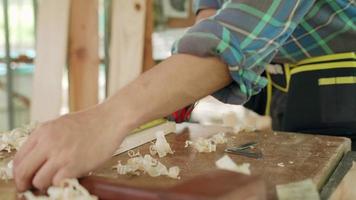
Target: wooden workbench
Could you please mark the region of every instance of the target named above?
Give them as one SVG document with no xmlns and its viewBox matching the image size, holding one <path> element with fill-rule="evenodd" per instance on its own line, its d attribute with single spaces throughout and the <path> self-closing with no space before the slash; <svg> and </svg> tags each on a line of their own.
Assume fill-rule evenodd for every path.
<svg viewBox="0 0 356 200">
<path fill-rule="evenodd" d="M 112 168 L 120 159 L 124 164 L 128 158 L 127 154 L 122 154 L 113 158 L 93 174 L 113 179 L 117 182 L 127 185 L 148 188 L 167 188 L 202 173 L 215 169 L 215 161 L 225 155 L 223 151 L 226 146 L 237 145 L 257 140 L 257 134 L 260 134 L 259 148 L 263 151 L 263 159 L 257 159 L 249 158 L 237 155 L 229 155 L 238 164 L 245 162 L 250 163 L 252 175 L 260 175 L 266 183 L 267 187 L 268 199 L 275 199 L 275 186 L 279 184 L 285 184 L 311 178 L 319 190 L 320 190 L 342 157 L 344 153 L 350 150 L 351 146 L 350 140 L 346 138 L 338 137 L 323 136 L 266 131 L 257 133 L 251 132 L 242 132 L 236 135 L 230 135 L 228 145 L 217 145 L 217 151 L 213 153 L 199 153 L 191 148 L 184 148 L 185 141 L 191 137 L 197 137 L 201 135 L 210 135 L 222 131 L 229 132 L 227 128 L 212 126 L 204 126 L 188 124 L 178 126 L 177 134 L 171 134 L 166 137 L 175 153 L 159 160 L 168 167 L 176 165 L 181 169 L 181 180 L 176 180 L 165 177 L 158 177 L 154 178 L 144 175 L 138 177 L 119 175 Z M 0 198 L 13 196 L 15 190 L 12 182 L 5 183 L 0 181 Z M 142 154 L 148 153 L 148 148 L 150 144 L 146 144 L 137 148 Z M 278 166 L 279 163 L 283 163 L 284 167 Z"/>
</svg>

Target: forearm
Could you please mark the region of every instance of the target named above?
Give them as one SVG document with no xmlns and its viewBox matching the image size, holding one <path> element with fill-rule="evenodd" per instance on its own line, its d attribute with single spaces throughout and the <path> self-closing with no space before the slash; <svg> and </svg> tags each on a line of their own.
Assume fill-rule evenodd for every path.
<svg viewBox="0 0 356 200">
<path fill-rule="evenodd" d="M 228 70 L 225 64 L 216 58 L 204 58 L 188 55 L 178 54 L 171 57 L 156 66 L 139 77 L 134 81 L 123 88 L 110 98 L 102 105 L 107 110 L 112 113 L 111 119 L 116 120 L 116 123 L 121 122 L 117 120 L 123 120 L 122 122 L 127 124 L 130 128 L 134 128 L 144 123 L 154 119 L 166 116 L 179 109 L 198 100 L 203 97 L 208 95 L 229 84 L 231 81 Z"/>
</svg>

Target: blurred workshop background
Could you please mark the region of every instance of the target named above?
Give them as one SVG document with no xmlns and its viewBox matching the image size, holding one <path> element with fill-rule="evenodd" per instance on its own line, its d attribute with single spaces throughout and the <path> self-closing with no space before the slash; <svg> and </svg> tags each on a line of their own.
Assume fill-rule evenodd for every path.
<svg viewBox="0 0 356 200">
<path fill-rule="evenodd" d="M 0 6 L 0 130 L 7 130 L 31 122 L 30 113 L 32 100 L 33 76 L 35 67 L 36 51 L 36 27 L 38 24 L 38 5 L 41 0 L 2 0 Z M 194 23 L 194 16 L 192 12 L 192 1 L 188 0 L 155 0 L 151 2 L 152 4 L 153 25 L 152 38 L 152 56 L 154 62 L 158 62 L 169 56 L 171 47 L 176 38 L 183 34 L 186 28 Z M 109 48 L 112 16 L 111 12 L 113 0 L 98 0 L 98 19 L 99 53 L 100 62 L 98 84 L 98 97 L 100 103 L 107 95 L 106 80 L 109 58 Z M 68 97 L 68 75 L 67 66 L 63 66 L 64 71 L 62 81 L 62 101 L 61 114 L 69 112 Z"/>
</svg>

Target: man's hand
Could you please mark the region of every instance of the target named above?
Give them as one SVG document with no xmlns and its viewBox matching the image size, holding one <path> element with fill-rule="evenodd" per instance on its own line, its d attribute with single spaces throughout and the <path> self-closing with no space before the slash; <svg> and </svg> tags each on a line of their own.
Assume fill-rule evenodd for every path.
<svg viewBox="0 0 356 200">
<path fill-rule="evenodd" d="M 44 123 L 35 129 L 19 152 L 15 155 L 14 164 L 14 175 L 17 188 L 20 192 L 27 190 L 32 185 L 39 189 L 45 189 L 52 184 L 58 185 L 62 179 L 79 177 L 87 174 L 91 171 L 110 158 L 123 139 L 126 129 L 124 129 L 112 126 L 119 123 L 108 123 L 107 115 L 98 108 L 96 108 L 83 112 L 65 115 L 55 120 Z"/>
</svg>

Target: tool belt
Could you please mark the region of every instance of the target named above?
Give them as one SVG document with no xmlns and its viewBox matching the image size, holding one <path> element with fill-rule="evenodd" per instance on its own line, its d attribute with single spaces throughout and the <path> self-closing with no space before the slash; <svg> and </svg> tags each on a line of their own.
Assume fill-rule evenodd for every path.
<svg viewBox="0 0 356 200">
<path fill-rule="evenodd" d="M 279 75 L 274 75 L 268 72 L 266 74 L 268 80 L 267 93 L 266 114 L 270 113 L 273 91 L 277 91 L 286 93 L 287 99 L 285 111 L 281 125 L 283 131 L 288 131 L 345 136 L 356 138 L 356 55 L 354 51 L 350 53 L 342 53 L 306 59 L 294 65 L 288 64 L 282 65 L 283 74 Z"/>
</svg>

